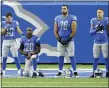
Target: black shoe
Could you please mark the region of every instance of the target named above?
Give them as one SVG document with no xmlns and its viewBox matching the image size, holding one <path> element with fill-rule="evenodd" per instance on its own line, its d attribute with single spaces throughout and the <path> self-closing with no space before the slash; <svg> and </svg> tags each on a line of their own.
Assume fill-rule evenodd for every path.
<svg viewBox="0 0 109 88">
<path fill-rule="evenodd" d="M 74 72 L 74 77 L 78 78 L 79 77 L 77 72 Z"/>
<path fill-rule="evenodd" d="M 43 73 L 41 71 L 37 72 L 40 74 L 37 76 L 44 77 Z"/>
<path fill-rule="evenodd" d="M 59 73 L 55 76 L 61 76 L 62 74 L 62 72 L 57 72 Z"/>
<path fill-rule="evenodd" d="M 37 73 L 35 72 L 33 72 L 32 77 L 32 78 L 36 78 L 37 77 Z"/>
<path fill-rule="evenodd" d="M 109 72 L 106 72 L 106 78 L 109 78 Z"/>
<path fill-rule="evenodd" d="M 93 73 L 90 77 L 90 78 L 94 78 L 94 74 Z"/>
</svg>

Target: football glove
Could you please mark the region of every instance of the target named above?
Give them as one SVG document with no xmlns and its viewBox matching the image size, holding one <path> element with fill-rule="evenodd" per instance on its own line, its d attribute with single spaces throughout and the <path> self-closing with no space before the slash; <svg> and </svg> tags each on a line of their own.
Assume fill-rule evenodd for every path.
<svg viewBox="0 0 109 88">
<path fill-rule="evenodd" d="M 66 45 L 72 40 L 72 37 L 70 37 L 64 41 L 63 44 Z"/>
<path fill-rule="evenodd" d="M 99 24 L 96 29 L 96 32 L 104 30 L 104 26 Z"/>
<path fill-rule="evenodd" d="M 59 37 L 59 38 L 56 39 L 59 41 L 63 46 L 65 42 L 64 40 L 63 40 Z"/>
</svg>

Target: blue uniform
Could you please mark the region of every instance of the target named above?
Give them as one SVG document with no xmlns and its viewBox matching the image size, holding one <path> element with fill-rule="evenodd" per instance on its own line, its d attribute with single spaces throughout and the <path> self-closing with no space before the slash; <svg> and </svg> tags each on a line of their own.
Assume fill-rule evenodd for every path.
<svg viewBox="0 0 109 88">
<path fill-rule="evenodd" d="M 27 52 L 31 52 L 35 50 L 36 50 L 36 44 L 39 43 L 40 43 L 40 39 L 37 37 L 33 35 L 29 40 L 26 36 L 23 36 L 21 39 L 21 43 L 24 44 L 24 51 Z"/>
<path fill-rule="evenodd" d="M 99 24 L 104 26 L 104 30 L 96 32 L 95 33 L 95 37 L 94 42 L 98 44 L 106 43 L 108 40 L 106 27 L 108 23 L 108 17 L 105 17 L 101 20 L 96 19 L 98 18 L 92 18 L 91 20 L 91 24 L 95 25 L 94 26 L 94 29 L 91 29 L 90 32 L 91 34 L 93 30 L 96 30 L 96 28 Z"/>
<path fill-rule="evenodd" d="M 59 24 L 58 25 L 58 32 L 59 36 L 63 39 L 65 39 L 69 38 L 69 37 L 72 32 L 71 26 L 72 22 L 73 21 L 77 21 L 77 20 L 76 16 L 72 15 L 65 16 L 65 18 L 63 15 L 59 15 L 55 17 L 55 23 Z"/>
<path fill-rule="evenodd" d="M 2 21 L 2 28 L 6 28 L 4 27 L 8 25 L 8 27 L 6 29 L 6 34 L 4 36 L 4 40 L 8 40 L 15 39 L 16 38 L 15 34 L 16 36 L 16 27 L 20 25 L 19 24 L 17 21 L 14 20 L 10 23 L 5 22 L 7 21 Z"/>
</svg>

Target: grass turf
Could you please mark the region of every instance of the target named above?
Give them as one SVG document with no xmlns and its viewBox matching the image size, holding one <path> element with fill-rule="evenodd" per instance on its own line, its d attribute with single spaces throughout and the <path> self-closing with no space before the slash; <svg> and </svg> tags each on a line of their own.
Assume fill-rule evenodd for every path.
<svg viewBox="0 0 109 88">
<path fill-rule="evenodd" d="M 63 87 L 61 88 L 66 87 L 66 88 L 71 87 L 80 87 L 78 88 L 83 87 L 99 87 L 103 88 L 104 87 L 108 87 L 108 79 L 106 78 L 33 78 L 35 79 L 31 78 L 2 78 L 2 87 L 58 87 L 56 88 Z M 58 69 L 58 64 L 39 64 L 38 67 L 39 69 L 44 68 L 54 68 Z M 79 64 L 78 63 L 77 68 L 87 69 L 92 68 L 92 65 L 85 65 Z M 16 68 L 15 64 L 9 64 L 8 63 L 7 68 Z M 65 63 L 64 68 L 68 68 L 72 66 L 70 64 L 66 64 Z M 99 68 L 105 68 L 105 65 L 99 65 Z M 22 64 L 21 67 L 24 68 L 24 64 Z"/>
<path fill-rule="evenodd" d="M 100 78 L 33 78 L 35 79 L 31 78 L 3 78 L 2 81 L 2 87 L 108 87 L 108 79 L 106 78 L 98 79 Z"/>
<path fill-rule="evenodd" d="M 47 68 L 45 69 L 50 68 L 57 68 L 58 70 L 58 64 L 38 64 L 38 66 L 36 66 L 40 69 L 43 68 Z M 77 70 L 78 68 L 87 69 L 92 69 L 93 66 L 91 65 L 89 65 L 77 64 Z M 7 68 L 16 68 L 16 65 L 14 64 L 7 64 Z M 71 68 L 71 65 L 70 64 L 66 64 L 65 63 L 64 68 Z M 98 65 L 98 68 L 105 68 L 105 65 Z M 21 67 L 24 68 L 24 64 L 21 64 Z"/>
</svg>

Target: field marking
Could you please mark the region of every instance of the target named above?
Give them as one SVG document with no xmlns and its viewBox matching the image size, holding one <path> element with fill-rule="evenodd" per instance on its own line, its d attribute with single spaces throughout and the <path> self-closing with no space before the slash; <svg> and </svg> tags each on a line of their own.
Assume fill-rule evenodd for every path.
<svg viewBox="0 0 109 88">
<path fill-rule="evenodd" d="M 51 87 L 49 88 L 53 87 L 54 88 L 54 87 L 59 88 L 65 88 L 68 87 L 66 88 L 71 87 L 69 88 L 74 87 L 99 87 L 97 88 L 106 87 L 107 88 L 109 86 L 103 86 L 105 85 L 101 86 L 92 86 L 94 85 L 90 86 L 53 86 L 55 85 L 51 86 L 47 86 L 43 85 L 45 86 L 1 86 L 4 87 L 21 87 L 19 88 L 24 87 L 42 87 L 46 88 L 44 87 L 48 88 Z"/>
<path fill-rule="evenodd" d="M 49 68 L 51 69 L 47 68 L 49 69 L 42 68 L 40 69 L 36 69 L 39 70 L 57 70 L 58 72 L 58 69 L 54 69 L 53 67 L 53 69 Z M 8 68 L 5 70 L 17 70 L 17 68 Z M 84 70 L 82 71 L 87 70 L 94 70 L 92 69 L 77 69 L 77 71 L 80 70 Z M 105 70 L 105 68 L 101 68 L 101 70 Z M 65 70 L 64 68 L 63 70 Z M 66 67 L 66 69 L 67 69 L 67 68 Z"/>
<path fill-rule="evenodd" d="M 30 84 L 35 83 L 40 83 L 38 84 L 43 83 L 57 83 L 58 84 L 63 83 L 67 84 L 65 83 L 87 83 L 85 84 L 91 83 L 95 83 L 93 84 L 100 83 L 109 83 L 107 82 L 5 82 L 7 81 L 3 82 L 2 80 L 2 83 L 8 83 L 6 84 L 11 83 L 27 83 L 25 84 L 30 83 Z"/>
</svg>

